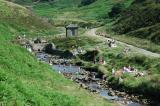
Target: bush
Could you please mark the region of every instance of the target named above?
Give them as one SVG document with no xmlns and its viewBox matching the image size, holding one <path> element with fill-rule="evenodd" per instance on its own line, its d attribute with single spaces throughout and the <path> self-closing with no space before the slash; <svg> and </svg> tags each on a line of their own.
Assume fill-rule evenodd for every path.
<svg viewBox="0 0 160 106">
<path fill-rule="evenodd" d="M 80 6 L 84 6 L 89 5 L 96 1 L 97 0 L 82 0 Z"/>
<path fill-rule="evenodd" d="M 111 18 L 116 17 L 121 13 L 124 8 L 124 5 L 120 3 L 115 4 L 112 8 L 111 11 L 111 12 L 108 13 L 109 17 Z"/>
<path fill-rule="evenodd" d="M 86 61 L 94 61 L 97 57 L 99 53 L 99 52 L 95 50 L 93 51 L 89 51 L 83 55 L 82 54 L 81 59 L 84 59 Z"/>
</svg>

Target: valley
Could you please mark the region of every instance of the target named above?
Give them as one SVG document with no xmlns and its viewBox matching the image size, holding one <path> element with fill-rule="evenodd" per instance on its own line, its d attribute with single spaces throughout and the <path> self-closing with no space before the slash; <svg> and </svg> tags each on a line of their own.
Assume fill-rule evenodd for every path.
<svg viewBox="0 0 160 106">
<path fill-rule="evenodd" d="M 21 1 L 17 0 L 0 0 L 0 74 L 0 102 L 8 106 L 26 105 L 33 106 L 115 106 L 159 106 L 160 86 L 160 53 L 159 36 L 158 32 L 159 24 L 159 19 L 157 17 L 159 6 L 159 2 L 155 0 L 145 0 L 141 2 L 137 0 L 65 0 L 55 0 L 51 3 L 46 0 L 35 3 L 25 0 Z M 65 31 L 67 26 L 74 26 L 74 25 L 78 27 L 77 35 L 72 29 L 70 33 Z M 145 15 L 146 10 L 147 12 L 152 13 L 152 17 Z M 139 16 L 139 11 L 144 12 L 143 16 Z M 125 16 L 130 14 L 130 18 Z M 148 8 L 148 10 L 142 9 L 144 8 Z M 156 8 L 151 7 L 156 5 Z"/>
</svg>

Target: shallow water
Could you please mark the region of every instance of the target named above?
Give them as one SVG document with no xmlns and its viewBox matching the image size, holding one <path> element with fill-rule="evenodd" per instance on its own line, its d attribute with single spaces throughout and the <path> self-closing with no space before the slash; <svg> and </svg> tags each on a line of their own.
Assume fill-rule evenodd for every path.
<svg viewBox="0 0 160 106">
<path fill-rule="evenodd" d="M 98 84 L 94 82 L 89 83 L 88 84 L 86 83 L 84 84 L 88 86 L 88 89 L 96 91 L 98 91 L 100 96 L 101 96 L 108 100 L 113 100 L 118 102 L 118 101 L 122 103 L 123 105 L 125 104 L 127 106 L 143 106 L 138 103 L 128 100 L 126 100 L 122 97 L 115 96 L 111 96 L 108 94 L 109 92 L 110 91 L 106 90 L 103 88 Z M 65 73 L 74 74 L 74 75 L 80 72 L 81 71 L 79 67 L 77 66 L 72 66 L 58 65 L 53 65 L 53 69 L 58 72 L 60 71 L 61 73 Z"/>
<path fill-rule="evenodd" d="M 143 106 L 137 103 L 133 103 L 135 102 L 129 104 L 126 106 Z"/>
<path fill-rule="evenodd" d="M 36 57 L 39 61 L 43 61 L 48 63 L 49 62 L 49 58 L 47 54 L 42 53 L 38 53 L 37 52 Z"/>
<path fill-rule="evenodd" d="M 101 90 L 100 92 L 100 96 L 101 96 L 109 100 L 121 100 L 121 98 L 117 96 L 109 96 L 108 94 L 108 90 Z"/>
<path fill-rule="evenodd" d="M 76 66 L 72 66 L 58 65 L 53 65 L 52 67 L 54 70 L 59 72 L 60 71 L 62 73 L 66 73 L 71 74 L 69 73 L 74 74 L 75 74 L 79 72 L 80 72 L 80 67 Z"/>
<path fill-rule="evenodd" d="M 98 91 L 99 93 L 99 95 L 108 100 L 113 100 L 119 102 L 124 105 L 127 106 L 143 106 L 139 104 L 131 101 L 129 100 L 124 100 L 124 98 L 116 96 L 111 96 L 107 93 L 109 93 L 109 91 L 102 87 L 98 84 L 96 82 L 93 82 L 89 83 L 85 83 L 83 84 L 87 85 L 90 90 Z M 61 65 L 54 65 L 52 66 L 53 70 L 55 70 L 57 72 L 71 74 L 76 77 L 78 77 L 77 74 L 78 73 L 81 71 L 82 71 L 79 66 L 75 66 L 69 65 L 71 66 Z M 38 53 L 37 52 L 36 57 L 39 61 L 43 61 L 47 63 L 49 63 L 49 56 L 47 54 L 43 53 Z M 83 75 L 81 75 L 81 77 L 86 77 Z M 102 80 L 98 78 L 98 80 L 96 81 Z"/>
</svg>

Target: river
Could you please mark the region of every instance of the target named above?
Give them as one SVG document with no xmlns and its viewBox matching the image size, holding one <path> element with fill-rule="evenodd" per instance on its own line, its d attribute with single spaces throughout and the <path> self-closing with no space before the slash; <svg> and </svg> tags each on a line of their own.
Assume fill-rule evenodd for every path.
<svg viewBox="0 0 160 106">
<path fill-rule="evenodd" d="M 62 74 L 69 77 L 66 77 L 74 81 L 79 84 L 80 84 L 80 86 L 84 88 L 85 85 L 85 89 L 89 90 L 90 92 L 94 92 L 98 94 L 102 97 L 108 100 L 114 101 L 120 104 L 120 105 L 127 106 L 142 106 L 142 105 L 138 103 L 128 99 L 124 96 L 123 98 L 123 96 L 121 97 L 117 95 L 111 95 L 109 94 L 110 90 L 109 90 L 110 88 L 102 86 L 100 83 L 104 81 L 103 80 L 102 78 L 96 78 L 96 74 L 99 74 L 96 72 L 90 72 L 81 68 L 78 66 L 73 65 L 57 64 L 59 65 L 54 64 L 50 64 L 51 65 L 52 65 L 53 70 L 57 72 L 58 73 Z M 49 58 L 50 60 L 50 55 L 49 55 L 45 53 L 38 53 L 37 52 L 36 57 L 38 60 L 49 64 Z M 90 78 L 89 80 L 88 73 L 90 73 Z"/>
<path fill-rule="evenodd" d="M 79 66 L 71 65 L 67 65 L 60 63 L 62 64 L 50 64 L 52 66 L 53 70 L 60 74 L 62 74 L 73 81 L 79 84 L 81 87 L 86 89 L 90 91 L 91 92 L 93 92 L 108 100 L 110 100 L 124 106 L 142 106 L 142 105 L 129 99 L 128 99 L 124 96 L 112 95 L 110 94 L 111 90 L 113 92 L 115 92 L 110 89 L 112 88 L 107 87 L 103 85 L 102 86 L 103 80 L 103 79 L 99 77 L 97 77 L 95 76 L 99 73 L 97 72 L 91 72 L 81 68 Z M 45 53 L 38 53 L 37 52 L 36 57 L 38 60 L 49 64 L 49 63 L 50 55 L 49 55 Z"/>
<path fill-rule="evenodd" d="M 84 84 L 87 88 L 89 91 L 93 92 L 97 92 L 99 95 L 108 100 L 115 101 L 122 105 L 129 106 L 142 106 L 141 104 L 134 102 L 131 100 L 129 100 L 124 97 L 120 97 L 116 95 L 114 96 L 109 95 L 109 91 L 108 89 L 110 88 L 106 88 L 100 85 L 99 82 L 102 82 L 103 79 L 99 78 L 93 78 L 89 80 L 91 81 L 84 81 L 84 78 L 86 78 L 86 75 L 83 73 L 87 73 L 89 72 L 83 69 L 79 69 L 81 68 L 79 66 L 75 66 L 69 65 L 71 66 L 61 65 L 54 65 L 52 66 L 53 70 L 56 70 L 54 71 L 58 72 L 62 74 L 69 74 L 71 79 L 76 82 L 80 84 Z M 94 73 L 96 74 L 95 71 Z M 77 80 L 78 78 L 78 82 Z"/>
</svg>

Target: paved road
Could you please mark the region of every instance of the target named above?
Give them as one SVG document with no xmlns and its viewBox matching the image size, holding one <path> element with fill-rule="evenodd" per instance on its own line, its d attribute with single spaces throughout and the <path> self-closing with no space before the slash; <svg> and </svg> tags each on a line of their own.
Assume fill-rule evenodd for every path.
<svg viewBox="0 0 160 106">
<path fill-rule="evenodd" d="M 133 51 L 136 53 L 147 56 L 158 58 L 160 58 L 160 54 L 156 53 L 154 53 L 150 51 L 140 48 L 137 47 L 126 43 L 120 41 L 116 41 L 117 43 L 128 47 Z M 86 31 L 86 33 L 85 34 L 90 36 L 94 36 L 97 37 L 102 40 L 108 40 L 111 38 L 107 38 L 102 36 L 97 35 L 96 32 L 98 28 L 93 28 L 93 29 Z"/>
</svg>

